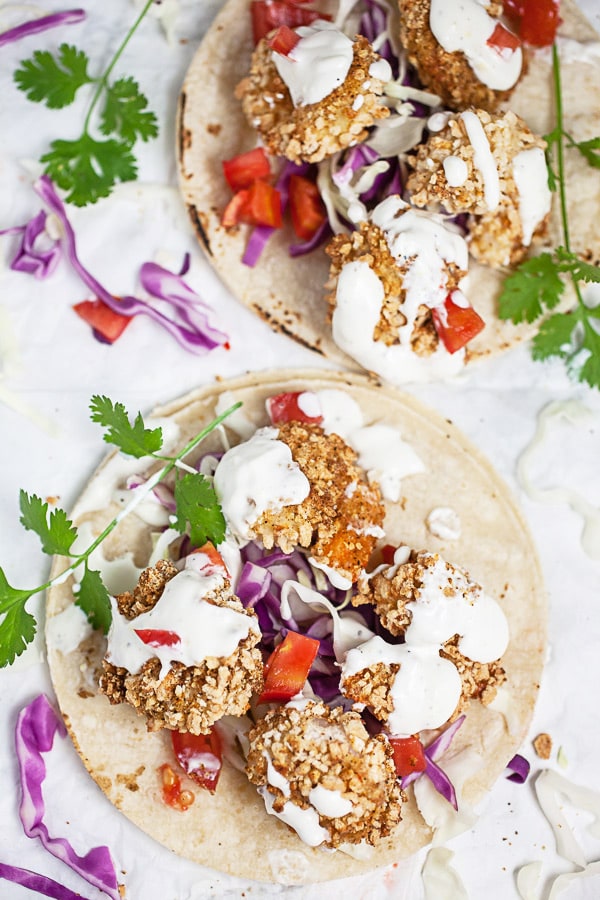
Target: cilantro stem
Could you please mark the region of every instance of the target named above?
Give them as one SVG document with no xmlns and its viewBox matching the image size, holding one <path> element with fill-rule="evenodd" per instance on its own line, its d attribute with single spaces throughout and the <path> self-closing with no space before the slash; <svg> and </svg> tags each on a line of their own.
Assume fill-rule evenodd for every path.
<svg viewBox="0 0 600 900">
<path fill-rule="evenodd" d="M 96 90 L 93 96 L 84 121 L 83 130 L 84 134 L 89 134 L 89 126 L 93 112 L 102 94 L 105 89 L 109 78 L 112 72 L 135 32 L 146 15 L 154 0 L 147 0 L 136 20 L 130 28 L 121 44 L 120 44 L 107 68 L 98 81 Z"/>
</svg>

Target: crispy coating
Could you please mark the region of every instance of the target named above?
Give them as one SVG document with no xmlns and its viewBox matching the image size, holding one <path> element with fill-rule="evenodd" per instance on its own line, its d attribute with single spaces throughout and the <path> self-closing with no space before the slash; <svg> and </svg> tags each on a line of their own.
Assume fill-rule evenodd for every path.
<svg viewBox="0 0 600 900">
<path fill-rule="evenodd" d="M 385 512 L 378 485 L 367 483 L 364 473 L 356 463 L 357 454 L 336 434 L 325 434 L 320 426 L 292 421 L 279 426 L 279 439 L 289 446 L 292 456 L 310 483 L 310 495 L 300 504 L 287 506 L 277 511 L 266 511 L 253 525 L 253 531 L 268 550 L 277 544 L 284 552 L 291 552 L 297 545 L 310 548 L 312 557 L 320 564 L 334 569 L 354 583 L 367 565 L 384 520 Z"/>
<path fill-rule="evenodd" d="M 328 298 L 331 315 L 335 309 L 337 281 L 344 265 L 357 261 L 367 263 L 381 281 L 384 289 L 384 297 L 379 320 L 374 330 L 373 339 L 389 346 L 399 343 L 399 329 L 406 324 L 407 319 L 402 310 L 406 297 L 404 279 L 410 267 L 410 261 L 402 263 L 393 256 L 383 230 L 372 222 L 362 222 L 358 229 L 348 234 L 340 233 L 332 239 L 326 249 L 331 261 L 328 285 L 331 289 Z M 410 341 L 411 350 L 419 356 L 428 356 L 435 352 L 439 343 L 430 308 L 422 304 L 414 321 Z M 445 269 L 448 294 L 455 290 L 466 273 L 455 266 L 446 264 Z"/>
<path fill-rule="evenodd" d="M 244 112 L 250 124 L 257 129 L 267 149 L 274 155 L 284 156 L 294 162 L 317 162 L 365 139 L 369 129 L 376 121 L 389 115 L 389 110 L 380 101 L 384 83 L 369 73 L 370 64 L 380 59 L 365 37 L 358 35 L 353 42 L 353 61 L 345 81 L 321 101 L 317 103 L 294 107 L 288 88 L 277 72 L 267 40 L 262 38 L 253 54 L 250 74 L 237 86 L 236 95 L 241 100 Z"/>
<path fill-rule="evenodd" d="M 345 711 L 340 707 L 331 709 L 322 702 L 311 702 L 303 708 L 280 707 L 269 712 L 251 731 L 249 737 L 250 746 L 246 771 L 251 782 L 274 797 L 274 809 L 279 812 L 288 801 L 303 809 L 311 807 L 311 791 L 318 786 L 335 793 L 352 804 L 351 810 L 343 816 L 332 817 L 319 814 L 319 824 L 330 833 L 323 846 L 337 847 L 341 844 L 365 842 L 374 845 L 382 838 L 388 835 L 401 818 L 401 799 L 390 745 L 382 735 L 370 737 L 358 713 Z M 267 760 L 289 784 L 288 797 L 280 788 L 268 783 Z"/>
<path fill-rule="evenodd" d="M 482 263 L 496 267 L 517 264 L 526 254 L 529 248 L 523 242 L 523 230 L 519 207 L 519 195 L 513 172 L 513 161 L 519 152 L 535 148 L 546 149 L 545 141 L 533 133 L 521 118 L 511 111 L 498 115 L 491 115 L 479 108 L 475 112 L 483 127 L 500 178 L 500 201 L 497 208 L 489 210 L 484 195 L 484 177 L 474 161 L 475 152 L 460 116 L 452 116 L 440 132 L 434 133 L 407 158 L 413 170 L 407 181 L 407 188 L 411 195 L 411 201 L 416 207 L 442 208 L 451 214 L 468 213 L 468 241 L 470 254 Z M 449 186 L 444 167 L 444 161 L 450 158 L 459 159 L 467 166 L 467 175 L 463 185 Z M 549 215 L 538 223 L 533 235 L 536 240 L 545 237 Z"/>
<path fill-rule="evenodd" d="M 358 592 L 352 600 L 354 606 L 372 604 L 382 624 L 394 636 L 403 635 L 410 624 L 413 615 L 406 605 L 418 600 L 428 571 L 440 561 L 438 554 L 412 550 L 408 562 L 399 565 L 384 567 L 368 578 L 360 579 Z M 461 677 L 462 687 L 460 700 L 452 718 L 463 712 L 470 700 L 476 699 L 487 705 L 495 698 L 499 686 L 506 681 L 506 674 L 499 661 L 482 663 L 469 659 L 458 650 L 459 635 L 454 635 L 443 646 L 439 654 L 454 663 Z M 391 709 L 390 689 L 398 666 L 379 663 L 344 680 L 343 693 L 354 701 L 366 704 L 381 721 L 386 721 Z M 458 591 L 453 577 L 465 575 L 449 563 L 444 562 L 448 575 L 448 585 L 444 592 L 450 597 Z M 461 579 L 461 591 L 472 603 L 481 589 L 477 583 Z"/>
<path fill-rule="evenodd" d="M 400 15 L 400 40 L 407 52 L 409 61 L 416 67 L 420 82 L 441 98 L 442 105 L 455 110 L 461 110 L 473 105 L 493 112 L 501 102 L 508 99 L 513 89 L 502 91 L 493 90 L 479 80 L 462 51 L 448 53 L 438 42 L 431 31 L 429 23 L 431 0 L 398 0 Z M 502 2 L 491 2 L 486 5 L 487 11 L 493 18 L 502 14 Z"/>
<path fill-rule="evenodd" d="M 163 728 L 194 733 L 207 733 L 213 724 L 224 715 L 242 715 L 247 711 L 252 693 L 261 689 L 263 681 L 262 655 L 257 645 L 260 639 L 259 631 L 250 631 L 228 658 L 208 657 L 198 666 L 186 667 L 182 662 L 174 661 L 166 675 L 161 679 L 161 663 L 155 656 L 145 662 L 138 673 L 133 674 L 123 667 L 117 667 L 104 658 L 100 689 L 113 705 L 126 701 L 140 714 L 146 717 L 148 730 L 152 732 Z M 160 560 L 154 567 L 150 567 L 143 572 L 135 589 L 116 598 L 119 610 L 130 619 L 153 607 L 161 596 L 167 582 L 176 575 L 178 570 L 170 563 Z M 244 609 L 240 601 L 232 593 L 226 580 L 223 588 L 202 598 L 216 605 L 227 607 L 254 617 L 254 611 Z"/>
</svg>

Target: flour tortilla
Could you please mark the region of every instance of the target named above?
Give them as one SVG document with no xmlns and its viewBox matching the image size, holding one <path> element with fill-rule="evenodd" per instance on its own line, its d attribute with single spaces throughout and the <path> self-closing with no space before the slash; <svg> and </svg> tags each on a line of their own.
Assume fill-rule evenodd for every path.
<svg viewBox="0 0 600 900">
<path fill-rule="evenodd" d="M 256 426 L 267 424 L 264 399 L 282 391 L 344 389 L 359 403 L 367 424 L 380 421 L 397 428 L 421 458 L 426 472 L 403 479 L 400 503 L 386 503 L 385 541 L 438 551 L 451 562 L 462 565 L 502 606 L 509 620 L 511 639 L 504 660 L 508 681 L 501 691 L 504 714 L 473 702 L 449 753 L 468 775 L 462 790 L 461 810 L 477 803 L 489 790 L 524 740 L 533 711 L 544 661 L 547 613 L 545 592 L 532 538 L 507 488 L 487 462 L 451 423 L 399 391 L 378 386 L 361 375 L 286 370 L 249 376 L 203 388 L 155 411 L 155 415 L 178 426 L 181 446 L 213 418 L 220 397 L 224 407 L 242 399 L 244 416 Z M 226 763 L 214 797 L 182 778 L 196 793 L 195 803 L 183 814 L 170 808 L 161 800 L 157 767 L 166 762 L 175 766 L 168 732 L 146 733 L 145 720 L 125 704 L 114 706 L 95 687 L 106 640 L 97 633 L 66 654 L 52 646 L 52 618 L 73 604 L 72 582 L 51 588 L 47 598 L 48 659 L 56 695 L 71 737 L 87 769 L 111 802 L 140 828 L 179 855 L 227 873 L 264 882 L 296 883 L 328 880 L 358 874 L 411 855 L 429 842 L 433 834 L 418 812 L 412 792 L 403 807 L 402 823 L 365 861 L 305 846 L 283 823 L 266 814 L 263 802 L 244 775 Z M 73 510 L 74 521 L 98 533 L 119 509 L 104 500 L 119 457 L 113 454 L 99 467 Z M 133 554 L 137 566 L 145 566 L 151 551 L 150 528 L 133 514 L 124 519 L 105 544 L 107 557 Z M 452 507 L 460 517 L 463 532 L 458 540 L 442 541 L 427 531 L 425 518 L 433 508 Z M 222 448 L 221 438 L 214 433 L 197 452 Z M 64 568 L 64 560 L 56 560 L 54 575 Z M 233 444 L 239 437 L 229 431 Z"/>
<path fill-rule="evenodd" d="M 333 343 L 324 288 L 329 272 L 329 259 L 322 248 L 292 260 L 287 249 L 297 241 L 289 225 L 274 233 L 254 269 L 241 262 L 250 230 L 247 225 L 226 232 L 219 220 L 231 194 L 223 175 L 221 162 L 257 145 L 257 132 L 249 126 L 233 90 L 248 72 L 252 48 L 249 0 L 228 0 L 200 45 L 187 74 L 180 97 L 177 125 L 180 185 L 193 228 L 211 263 L 234 295 L 277 331 L 288 335 L 309 348 L 353 370 L 361 367 Z M 471 262 L 467 295 L 486 323 L 485 329 L 468 345 L 467 360 L 476 360 L 507 349 L 535 333 L 535 325 L 516 325 L 496 318 L 497 299 L 505 274 Z M 573 248 L 589 261 L 600 260 L 600 170 L 592 169 L 574 149 L 566 152 L 568 205 Z M 592 138 L 600 117 L 600 51 L 593 60 L 583 61 L 580 51 L 563 63 L 565 129 L 578 140 Z M 551 57 L 549 50 L 533 55 L 528 70 L 506 106 L 519 114 L 537 134 L 547 134 L 554 126 Z M 571 0 L 561 2 L 562 34 L 581 41 L 598 41 L 598 36 Z M 557 196 L 555 198 L 549 247 L 562 243 Z"/>
</svg>

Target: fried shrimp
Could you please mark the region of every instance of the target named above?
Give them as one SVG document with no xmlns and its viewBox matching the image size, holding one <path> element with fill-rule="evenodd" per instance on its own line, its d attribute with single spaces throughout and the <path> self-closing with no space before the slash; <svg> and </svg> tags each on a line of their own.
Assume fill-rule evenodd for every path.
<svg viewBox="0 0 600 900">
<path fill-rule="evenodd" d="M 370 736 L 357 712 L 346 712 L 340 707 L 330 708 L 321 701 L 307 701 L 304 705 L 280 707 L 269 712 L 250 732 L 246 772 L 251 782 L 257 786 L 268 809 L 302 834 L 305 841 L 315 846 L 336 847 L 364 842 L 373 845 L 390 833 L 401 817 L 401 799 L 390 745 L 383 735 Z"/>
<path fill-rule="evenodd" d="M 163 629 L 141 629 L 143 613 L 151 613 L 157 606 L 167 587 L 171 585 L 170 602 L 179 603 L 174 587 L 183 574 L 170 562 L 161 560 L 143 572 L 135 589 L 117 596 L 107 656 L 102 662 L 103 672 L 100 678 L 100 689 L 112 704 L 127 702 L 146 719 L 149 732 L 164 728 L 197 734 L 208 732 L 213 724 L 224 715 L 241 715 L 248 710 L 251 694 L 261 688 L 263 679 L 262 655 L 257 646 L 260 636 L 254 612 L 246 609 L 232 593 L 228 579 L 220 578 L 203 593 L 195 592 L 193 601 L 197 606 L 202 602 L 212 608 L 211 623 L 216 630 L 220 611 L 224 610 L 231 625 L 233 612 L 241 620 L 240 639 L 232 652 L 224 656 L 220 655 L 219 638 L 214 640 L 215 652 L 191 664 L 169 658 L 171 649 L 176 657 L 174 633 Z M 126 628 L 131 623 L 127 632 L 130 642 L 135 642 L 137 637 L 150 642 L 146 655 L 131 658 L 141 664 L 132 671 L 120 663 L 128 660 L 119 653 L 118 644 L 112 644 L 120 617 L 124 620 L 119 627 Z M 152 653 L 152 648 L 165 651 L 162 659 Z M 244 628 L 244 618 L 251 627 Z"/>
<path fill-rule="evenodd" d="M 546 232 L 551 203 L 544 152 L 547 143 L 529 129 L 522 119 L 510 111 L 500 115 L 492 115 L 479 108 L 450 116 L 442 130 L 432 132 L 426 142 L 418 146 L 407 159 L 412 171 L 406 184 L 414 205 L 456 214 L 466 213 L 469 251 L 479 262 L 496 267 L 516 264 L 525 256 L 533 240 L 542 239 Z"/>
<path fill-rule="evenodd" d="M 350 63 L 343 81 L 315 102 L 295 100 L 288 85 L 276 67 L 277 58 L 282 56 L 274 52 L 264 37 L 258 44 L 253 55 L 250 73 L 238 86 L 236 92 L 249 123 L 256 128 L 269 152 L 286 158 L 294 162 L 317 162 L 365 139 L 371 125 L 390 113 L 381 98 L 385 81 L 391 77 L 388 64 L 376 54 L 365 37 L 358 35 L 353 42 L 335 30 L 335 34 L 348 43 Z M 307 79 L 318 79 L 325 65 L 323 57 L 327 52 L 326 44 L 321 55 L 307 64 L 303 88 Z M 326 25 L 332 30 L 326 33 L 327 41 L 334 30 L 330 23 L 319 21 L 313 26 L 297 28 L 297 34 L 302 38 L 308 38 Z M 300 53 L 304 43 L 301 39 L 298 50 L 291 51 Z"/>
</svg>

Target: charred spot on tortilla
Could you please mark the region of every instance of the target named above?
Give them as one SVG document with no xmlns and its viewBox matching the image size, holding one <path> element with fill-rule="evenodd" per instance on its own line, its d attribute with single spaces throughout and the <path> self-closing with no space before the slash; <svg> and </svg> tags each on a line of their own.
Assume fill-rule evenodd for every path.
<svg viewBox="0 0 600 900">
<path fill-rule="evenodd" d="M 189 216 L 194 226 L 196 234 L 207 253 L 211 256 L 213 256 L 209 238 L 209 229 L 203 226 L 201 215 L 196 206 L 192 204 L 188 204 L 187 208 Z"/>
</svg>

